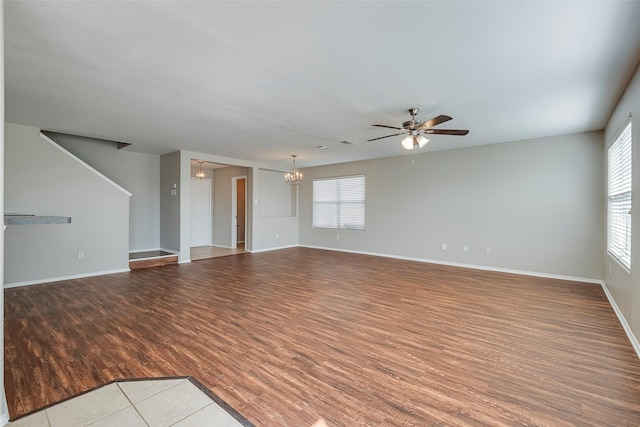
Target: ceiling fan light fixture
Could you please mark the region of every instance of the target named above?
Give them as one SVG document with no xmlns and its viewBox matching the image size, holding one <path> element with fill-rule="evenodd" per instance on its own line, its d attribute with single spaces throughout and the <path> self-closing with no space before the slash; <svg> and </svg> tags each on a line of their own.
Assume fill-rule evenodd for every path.
<svg viewBox="0 0 640 427">
<path fill-rule="evenodd" d="M 423 148 L 429 141 L 429 139 L 422 137 L 424 136 L 418 135 L 416 139 L 417 139 L 417 143 L 419 147 L 419 148 Z"/>
<path fill-rule="evenodd" d="M 429 141 L 429 140 L 421 135 L 415 135 L 411 134 L 402 140 L 401 144 L 404 149 L 411 150 L 415 147 L 423 148 Z"/>
<path fill-rule="evenodd" d="M 403 148 L 408 150 L 412 150 L 414 145 L 414 142 L 413 135 L 408 135 L 407 137 L 403 139 L 401 143 Z"/>
</svg>

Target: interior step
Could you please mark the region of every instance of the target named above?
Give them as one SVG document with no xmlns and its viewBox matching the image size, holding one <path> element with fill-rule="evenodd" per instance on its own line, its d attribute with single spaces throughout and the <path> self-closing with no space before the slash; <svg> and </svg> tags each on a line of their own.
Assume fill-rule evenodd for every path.
<svg viewBox="0 0 640 427">
<path fill-rule="evenodd" d="M 154 251 L 136 252 L 129 253 L 129 268 L 132 270 L 139 269 L 162 266 L 172 264 L 176 264 L 178 261 L 178 254 L 160 250 L 152 250 Z"/>
</svg>

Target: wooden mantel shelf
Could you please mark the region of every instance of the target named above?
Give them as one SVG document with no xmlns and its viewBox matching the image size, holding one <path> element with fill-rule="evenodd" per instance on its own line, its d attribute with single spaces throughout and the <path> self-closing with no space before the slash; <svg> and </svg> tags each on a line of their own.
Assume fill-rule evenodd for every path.
<svg viewBox="0 0 640 427">
<path fill-rule="evenodd" d="M 71 223 L 71 217 L 55 216 L 32 215 L 26 214 L 4 214 L 4 225 L 23 225 L 46 224 L 67 224 Z"/>
</svg>

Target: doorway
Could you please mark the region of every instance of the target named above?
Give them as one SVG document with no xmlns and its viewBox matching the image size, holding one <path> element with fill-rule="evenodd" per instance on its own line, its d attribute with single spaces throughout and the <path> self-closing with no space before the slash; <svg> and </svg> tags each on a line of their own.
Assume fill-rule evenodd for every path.
<svg viewBox="0 0 640 427">
<path fill-rule="evenodd" d="M 232 177 L 232 190 L 231 188 L 232 201 L 231 205 L 232 209 L 231 216 L 232 220 L 231 225 L 231 249 L 237 249 L 240 243 L 244 249 L 246 230 L 246 176 L 239 176 L 237 177 Z"/>
</svg>

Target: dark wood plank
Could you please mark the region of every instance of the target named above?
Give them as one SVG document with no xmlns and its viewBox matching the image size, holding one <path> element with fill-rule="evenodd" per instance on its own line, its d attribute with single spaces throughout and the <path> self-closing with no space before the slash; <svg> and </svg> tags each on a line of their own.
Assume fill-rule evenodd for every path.
<svg viewBox="0 0 640 427">
<path fill-rule="evenodd" d="M 70 281 L 5 290 L 5 377 L 10 414 L 12 418 L 116 379 L 167 376 L 193 376 L 257 426 L 305 426 L 324 416 L 329 426 L 436 425 L 599 425 L 640 426 L 640 362 L 599 285 L 490 272 L 303 248 L 291 249 L 223 258 Z"/>
<path fill-rule="evenodd" d="M 178 261 L 178 255 L 172 256 L 166 256 L 147 259 L 136 259 L 130 260 L 129 264 L 129 268 L 132 270 L 142 269 L 145 268 L 158 267 L 172 264 L 176 264 Z"/>
</svg>

